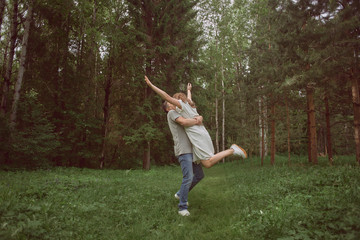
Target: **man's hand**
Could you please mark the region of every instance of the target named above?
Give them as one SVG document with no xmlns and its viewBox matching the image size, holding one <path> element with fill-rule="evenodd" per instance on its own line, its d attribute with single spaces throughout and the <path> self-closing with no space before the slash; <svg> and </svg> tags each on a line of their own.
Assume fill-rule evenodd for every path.
<svg viewBox="0 0 360 240">
<path fill-rule="evenodd" d="M 176 121 L 179 124 L 184 127 L 190 127 L 196 125 L 202 125 L 203 118 L 201 117 L 203 116 L 196 116 L 195 118 L 187 119 L 180 116 L 181 117 L 176 118 L 175 122 Z"/>
<path fill-rule="evenodd" d="M 195 118 L 197 122 L 196 125 L 202 125 L 203 119 L 203 117 L 202 116 L 199 116 L 195 117 Z"/>
</svg>

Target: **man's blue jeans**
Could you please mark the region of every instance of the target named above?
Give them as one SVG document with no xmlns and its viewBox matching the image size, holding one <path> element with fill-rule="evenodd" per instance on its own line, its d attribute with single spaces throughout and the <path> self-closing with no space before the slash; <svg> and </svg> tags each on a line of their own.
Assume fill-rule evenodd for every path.
<svg viewBox="0 0 360 240">
<path fill-rule="evenodd" d="M 200 182 L 204 177 L 204 175 L 201 164 L 199 164 L 193 163 L 193 156 L 190 152 L 190 154 L 183 154 L 178 157 L 178 160 L 181 166 L 183 177 L 182 183 L 180 189 L 176 194 L 180 197 L 179 208 L 180 211 L 188 208 L 187 204 L 188 198 L 188 194 L 196 184 Z"/>
</svg>

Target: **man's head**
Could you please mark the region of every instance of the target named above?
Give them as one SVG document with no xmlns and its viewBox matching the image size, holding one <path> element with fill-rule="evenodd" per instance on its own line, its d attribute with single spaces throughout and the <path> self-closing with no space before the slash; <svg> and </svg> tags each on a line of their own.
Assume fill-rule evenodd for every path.
<svg viewBox="0 0 360 240">
<path fill-rule="evenodd" d="M 164 101 L 162 105 L 163 110 L 167 113 L 171 110 L 175 110 L 176 107 L 172 104 L 166 101 Z"/>
</svg>

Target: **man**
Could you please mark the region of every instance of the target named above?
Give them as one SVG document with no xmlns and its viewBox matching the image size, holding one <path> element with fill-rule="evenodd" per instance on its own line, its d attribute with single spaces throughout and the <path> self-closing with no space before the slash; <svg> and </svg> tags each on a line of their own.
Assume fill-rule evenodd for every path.
<svg viewBox="0 0 360 240">
<path fill-rule="evenodd" d="M 178 213 L 182 216 L 188 216 L 191 214 L 188 210 L 188 193 L 196 184 L 200 182 L 204 175 L 201 164 L 197 164 L 193 162 L 192 145 L 185 132 L 184 127 L 189 127 L 194 125 L 198 125 L 202 124 L 202 118 L 201 116 L 191 119 L 187 119 L 182 117 L 179 113 L 175 111 L 175 106 L 167 102 L 164 102 L 163 107 L 164 111 L 167 112 L 167 118 L 169 127 L 173 137 L 174 145 L 174 152 L 181 166 L 182 171 L 183 175 L 182 183 L 179 191 L 175 194 L 175 198 L 179 199 L 179 203 L 178 205 L 179 209 Z"/>
</svg>

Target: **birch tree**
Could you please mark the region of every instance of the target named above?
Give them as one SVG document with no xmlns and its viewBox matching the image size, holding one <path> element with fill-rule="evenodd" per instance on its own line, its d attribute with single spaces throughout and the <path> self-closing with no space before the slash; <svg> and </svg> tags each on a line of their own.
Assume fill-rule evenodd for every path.
<svg viewBox="0 0 360 240">
<path fill-rule="evenodd" d="M 0 114 L 1 114 L 5 115 L 8 111 L 8 97 L 10 88 L 12 72 L 13 62 L 15 53 L 15 49 L 18 31 L 18 0 L 13 0 L 12 6 L 11 19 L 11 25 L 10 34 L 9 53 L 6 65 L 6 67 L 4 75 L 4 83 L 2 92 L 2 96 L 0 110 Z"/>
<path fill-rule="evenodd" d="M 20 58 L 20 64 L 18 72 L 17 80 L 15 84 L 15 87 L 13 100 L 11 113 L 10 118 L 10 123 L 13 128 L 16 123 L 17 113 L 17 108 L 20 96 L 20 91 L 22 87 L 23 83 L 23 79 L 25 70 L 25 66 L 27 55 L 27 49 L 29 36 L 30 32 L 30 28 L 32 20 L 32 16 L 33 10 L 32 1 L 30 1 L 28 6 L 26 20 L 25 19 L 24 35 L 23 35 L 21 51 Z"/>
</svg>

